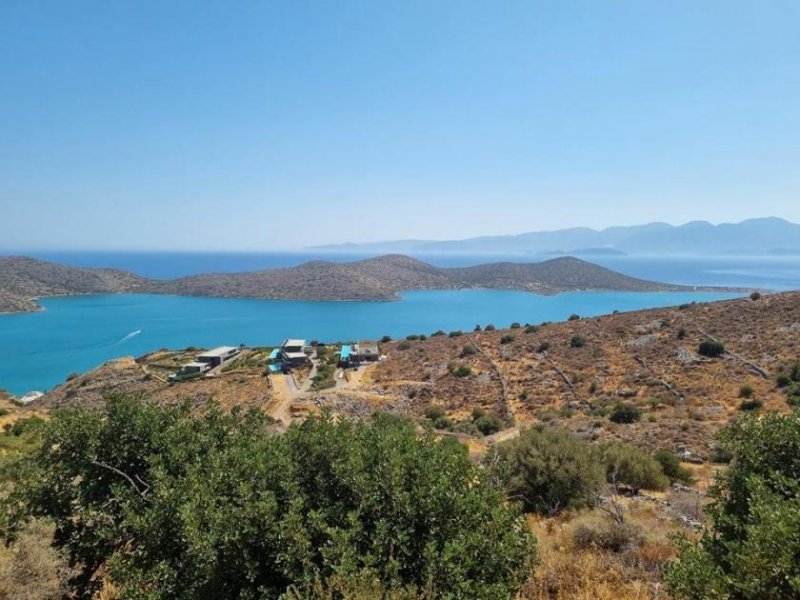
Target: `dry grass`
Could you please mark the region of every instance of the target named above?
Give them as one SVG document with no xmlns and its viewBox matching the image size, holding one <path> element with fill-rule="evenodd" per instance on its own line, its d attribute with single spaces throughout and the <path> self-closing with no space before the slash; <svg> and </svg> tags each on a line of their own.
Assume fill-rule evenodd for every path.
<svg viewBox="0 0 800 600">
<path fill-rule="evenodd" d="M 660 580 L 665 564 L 675 553 L 667 535 L 676 527 L 664 519 L 651 507 L 637 505 L 629 506 L 625 525 L 622 531 L 607 517 L 597 511 L 546 519 L 530 517 L 529 523 L 538 540 L 540 565 L 520 596 L 526 600 L 664 600 L 669 598 Z M 610 546 L 619 550 L 604 549 L 598 546 Z"/>
<path fill-rule="evenodd" d="M 50 544 L 52 537 L 52 527 L 41 523 L 34 523 L 22 533 L 16 543 L 10 547 L 0 546 L 0 600 L 57 600 L 67 592 L 67 582 L 72 573 L 65 560 Z"/>
</svg>

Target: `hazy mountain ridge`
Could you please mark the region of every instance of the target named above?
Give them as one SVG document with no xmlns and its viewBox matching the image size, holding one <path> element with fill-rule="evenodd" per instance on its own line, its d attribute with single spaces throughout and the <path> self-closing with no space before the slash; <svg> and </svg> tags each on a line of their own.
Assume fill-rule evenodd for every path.
<svg viewBox="0 0 800 600">
<path fill-rule="evenodd" d="M 347 244 L 320 246 L 314 250 L 345 252 L 389 252 L 400 251 L 414 253 L 537 254 L 578 252 L 574 249 L 611 250 L 632 254 L 758 255 L 781 254 L 800 254 L 800 225 L 775 217 L 744 220 L 739 223 L 714 225 L 705 221 L 694 221 L 678 226 L 658 222 L 637 226 L 620 226 L 597 230 L 582 227 L 551 231 L 530 232 L 517 235 L 489 236 L 447 241 L 422 241 L 408 240 L 360 244 Z"/>
<path fill-rule="evenodd" d="M 389 255 L 348 263 L 313 261 L 298 266 L 241 273 L 204 274 L 164 281 L 152 280 L 120 270 L 79 268 L 23 257 L 0 257 L 0 313 L 37 310 L 34 298 L 61 295 L 131 293 L 145 293 L 219 297 L 241 297 L 288 300 L 350 301 L 363 300 L 385 301 L 397 299 L 399 292 L 406 290 L 447 290 L 465 288 L 483 288 L 517 290 L 543 294 L 580 290 L 657 291 L 687 290 L 692 288 L 636 279 L 573 257 L 560 257 L 537 263 L 493 263 L 460 268 L 440 268 L 407 256 Z"/>
</svg>

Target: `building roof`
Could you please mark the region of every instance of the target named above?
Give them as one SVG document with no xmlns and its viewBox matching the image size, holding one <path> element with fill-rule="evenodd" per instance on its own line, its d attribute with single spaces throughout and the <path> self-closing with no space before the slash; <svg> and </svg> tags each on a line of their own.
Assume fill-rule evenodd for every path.
<svg viewBox="0 0 800 600">
<path fill-rule="evenodd" d="M 379 354 L 378 344 L 377 342 L 364 340 L 358 342 L 358 350 L 359 354 Z"/>
<path fill-rule="evenodd" d="M 283 354 L 284 357 L 291 360 L 294 359 L 306 359 L 309 357 L 303 352 L 288 352 L 284 351 Z"/>
<path fill-rule="evenodd" d="M 230 346 L 221 346 L 208 351 L 202 353 L 197 357 L 217 357 L 224 356 L 228 354 L 232 351 L 237 351 L 238 348 Z"/>
<path fill-rule="evenodd" d="M 306 339 L 289 339 L 285 340 L 282 345 L 282 347 L 290 346 L 291 347 L 297 346 L 302 347 L 306 346 Z"/>
</svg>

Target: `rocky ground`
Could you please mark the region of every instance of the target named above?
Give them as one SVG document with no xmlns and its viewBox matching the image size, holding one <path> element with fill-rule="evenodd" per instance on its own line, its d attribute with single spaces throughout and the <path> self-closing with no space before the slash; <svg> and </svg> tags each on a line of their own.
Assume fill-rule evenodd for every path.
<svg viewBox="0 0 800 600">
<path fill-rule="evenodd" d="M 389 358 L 372 372 L 372 384 L 386 396 L 413 399 L 411 410 L 421 414 L 431 404 L 441 405 L 452 418 L 464 418 L 476 405 L 492 410 L 520 425 L 543 422 L 564 427 L 591 438 L 618 437 L 647 448 L 664 447 L 702 458 L 709 455 L 716 430 L 740 413 L 741 386 L 749 386 L 765 410 L 788 411 L 785 393 L 776 387 L 775 379 L 780 369 L 800 359 L 800 293 L 786 293 L 746 299 L 626 313 L 518 329 L 475 332 L 457 337 L 439 336 L 427 340 L 387 346 Z M 643 413 L 639 422 L 618 425 L 607 418 L 608 411 L 619 402 L 634 403 Z M 710 336 L 724 343 L 727 352 L 719 358 L 700 357 L 697 352 L 699 343 Z M 459 366 L 469 367 L 470 374 L 464 378 L 454 375 Z"/>
</svg>

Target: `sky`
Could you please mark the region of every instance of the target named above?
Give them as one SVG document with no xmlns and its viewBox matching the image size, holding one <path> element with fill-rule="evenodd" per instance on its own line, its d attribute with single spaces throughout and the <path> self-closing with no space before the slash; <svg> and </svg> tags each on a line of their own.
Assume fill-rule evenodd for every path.
<svg viewBox="0 0 800 600">
<path fill-rule="evenodd" d="M 779 216 L 800 223 L 800 8 L 796 0 L 469 1 L 303 1 L 212 2 L 3 0 L 0 4 L 0 249 L 273 250 L 341 242 L 412 238 L 449 239 L 580 226 L 601 227 L 663 221 L 677 224 L 697 219 L 728 223 L 759 216 Z"/>
</svg>

